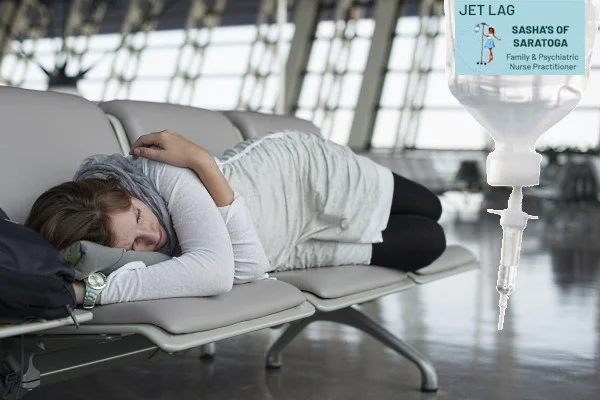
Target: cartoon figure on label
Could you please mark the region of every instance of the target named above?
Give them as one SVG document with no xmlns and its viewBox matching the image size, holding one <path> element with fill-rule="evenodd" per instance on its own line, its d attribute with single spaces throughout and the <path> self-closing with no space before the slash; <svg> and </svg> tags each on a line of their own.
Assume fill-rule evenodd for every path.
<svg viewBox="0 0 600 400">
<path fill-rule="evenodd" d="M 488 38 L 484 46 L 485 48 L 489 49 L 489 58 L 488 63 L 491 63 L 494 57 L 493 56 L 493 49 L 495 45 L 494 39 L 501 40 L 501 39 L 496 36 L 494 27 L 490 25 L 488 29 L 488 33 L 483 35 Z"/>
</svg>

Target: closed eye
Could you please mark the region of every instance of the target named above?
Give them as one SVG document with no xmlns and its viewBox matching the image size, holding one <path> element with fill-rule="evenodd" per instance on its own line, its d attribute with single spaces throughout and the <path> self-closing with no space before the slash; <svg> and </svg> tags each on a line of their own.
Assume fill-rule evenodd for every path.
<svg viewBox="0 0 600 400">
<path fill-rule="evenodd" d="M 141 209 L 137 208 L 135 210 L 136 219 L 136 223 L 140 224 L 139 223 L 141 219 Z M 124 249 L 127 251 L 133 251 L 135 250 L 134 245 L 135 247 L 135 240 L 131 245 Z"/>
</svg>

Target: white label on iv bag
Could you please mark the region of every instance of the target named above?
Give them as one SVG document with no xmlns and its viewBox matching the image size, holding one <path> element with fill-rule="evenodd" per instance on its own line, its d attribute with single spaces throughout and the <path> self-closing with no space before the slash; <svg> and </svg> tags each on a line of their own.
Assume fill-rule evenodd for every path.
<svg viewBox="0 0 600 400">
<path fill-rule="evenodd" d="M 585 0 L 531 0 L 525 1 L 469 0 L 455 0 L 455 75 L 585 75 Z"/>
</svg>

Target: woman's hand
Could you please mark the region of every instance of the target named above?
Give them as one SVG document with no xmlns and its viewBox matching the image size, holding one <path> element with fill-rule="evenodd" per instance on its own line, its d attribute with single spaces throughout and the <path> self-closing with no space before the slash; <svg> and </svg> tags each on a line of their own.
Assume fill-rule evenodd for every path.
<svg viewBox="0 0 600 400">
<path fill-rule="evenodd" d="M 201 158 L 212 157 L 206 150 L 192 142 L 172 131 L 168 129 L 161 131 L 148 134 L 141 136 L 133 145 L 130 151 L 130 155 L 135 159 L 140 156 L 149 159 L 184 168 L 193 168 Z"/>
<path fill-rule="evenodd" d="M 139 156 L 172 165 L 177 167 L 188 168 L 194 171 L 209 192 L 215 203 L 219 207 L 230 205 L 234 198 L 234 193 L 210 153 L 201 147 L 168 129 L 162 131 L 141 136 L 133 145 L 130 152 L 134 159 Z"/>
</svg>

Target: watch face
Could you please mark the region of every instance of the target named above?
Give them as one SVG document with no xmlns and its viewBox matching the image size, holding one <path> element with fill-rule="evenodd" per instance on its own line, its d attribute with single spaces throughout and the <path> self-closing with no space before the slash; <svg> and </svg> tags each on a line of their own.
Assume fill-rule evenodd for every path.
<svg viewBox="0 0 600 400">
<path fill-rule="evenodd" d="M 101 288 L 105 285 L 106 281 L 104 275 L 97 273 L 92 273 L 88 278 L 88 282 L 92 288 L 96 289 L 100 289 Z"/>
</svg>

